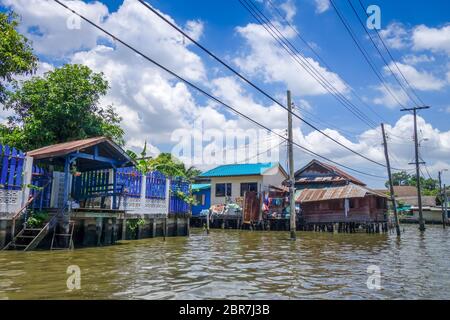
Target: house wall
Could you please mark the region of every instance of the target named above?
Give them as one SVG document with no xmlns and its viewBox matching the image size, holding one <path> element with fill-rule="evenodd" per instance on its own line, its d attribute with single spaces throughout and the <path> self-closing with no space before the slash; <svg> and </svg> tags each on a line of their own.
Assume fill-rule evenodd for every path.
<svg viewBox="0 0 450 320">
<path fill-rule="evenodd" d="M 264 172 L 264 175 L 239 176 L 229 177 L 215 177 L 211 178 L 211 205 L 221 204 L 225 203 L 225 197 L 216 197 L 215 193 L 216 189 L 216 184 L 221 183 L 232 183 L 232 190 L 231 199 L 233 202 L 237 198 L 241 197 L 240 192 L 241 183 L 258 183 L 258 192 L 264 191 L 268 191 L 270 185 L 278 186 L 288 177 L 282 172 L 278 166 L 276 166 Z"/>
<path fill-rule="evenodd" d="M 240 189 L 241 183 L 258 183 L 258 192 L 262 191 L 263 180 L 262 176 L 258 176 L 252 175 L 254 176 L 247 176 L 225 177 L 217 177 L 211 178 L 211 205 L 224 204 L 226 199 L 225 197 L 216 197 L 216 184 L 221 183 L 232 183 L 231 201 L 235 202 L 236 198 L 240 198 Z"/>
<path fill-rule="evenodd" d="M 377 208 L 377 197 L 371 196 L 367 196 L 364 198 L 357 198 L 353 199 L 354 203 L 354 208 L 349 209 L 347 216 L 345 214 L 345 208 L 344 203 L 345 199 L 323 201 L 317 202 L 309 202 L 301 204 L 301 209 L 302 211 L 301 216 L 305 223 L 327 223 L 350 222 L 380 222 L 385 221 L 385 214 L 387 211 L 386 207 L 382 208 Z"/>
</svg>

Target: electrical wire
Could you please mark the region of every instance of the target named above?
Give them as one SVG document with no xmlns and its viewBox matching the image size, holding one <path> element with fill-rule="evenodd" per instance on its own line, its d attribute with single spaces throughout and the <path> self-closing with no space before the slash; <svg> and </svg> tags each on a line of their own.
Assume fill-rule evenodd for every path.
<svg viewBox="0 0 450 320">
<path fill-rule="evenodd" d="M 310 150 L 293 141 L 289 141 L 289 139 L 277 133 L 268 127 L 260 123 L 248 116 L 237 110 L 233 107 L 222 101 L 218 98 L 207 92 L 188 80 L 179 75 L 156 61 L 132 46 L 108 31 L 63 3 L 59 0 L 54 0 L 55 2 L 87 22 L 94 27 L 98 29 L 126 47 L 169 74 L 195 89 L 210 99 L 220 104 L 229 109 L 234 113 L 244 118 L 262 128 L 278 136 L 282 139 L 290 142 L 307 153 L 318 157 L 324 160 L 360 174 L 377 178 L 385 179 L 385 176 L 380 176 L 361 171 L 342 164 Z"/>
</svg>

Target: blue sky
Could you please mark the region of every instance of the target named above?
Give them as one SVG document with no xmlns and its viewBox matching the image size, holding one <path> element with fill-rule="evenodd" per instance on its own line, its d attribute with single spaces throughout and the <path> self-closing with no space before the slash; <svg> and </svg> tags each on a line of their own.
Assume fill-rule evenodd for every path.
<svg viewBox="0 0 450 320">
<path fill-rule="evenodd" d="M 128 147 L 137 148 L 147 139 L 153 152 L 170 151 L 174 143 L 169 136 L 178 128 L 186 128 L 196 119 L 202 118 L 208 128 L 220 130 L 253 127 L 247 123 L 180 84 L 127 50 L 107 40 L 83 22 L 79 31 L 66 28 L 68 13 L 53 2 L 0 0 L 2 11 L 12 8 L 22 16 L 21 31 L 30 38 L 41 61 L 40 73 L 69 62 L 86 64 L 95 70 L 105 72 L 112 88 L 102 103 L 113 104 L 124 119 Z M 343 107 L 282 50 L 237 0 L 195 1 L 173 0 L 169 1 L 153 0 L 148 2 L 218 55 L 280 101 L 284 101 L 287 87 L 292 91 L 295 104 L 307 107 L 304 115 L 339 141 L 377 161 L 384 162 L 379 131 L 370 128 Z M 423 170 L 425 176 L 437 176 L 437 171 L 450 166 L 450 23 L 449 18 L 450 2 L 441 0 L 419 1 L 363 1 L 364 5 L 377 4 L 381 10 L 381 33 L 400 69 L 424 102 L 433 108 L 421 113 L 419 120 L 421 138 L 427 138 L 422 144 L 422 156 L 428 164 Z M 412 159 L 412 117 L 400 112 L 400 107 L 384 89 L 351 39 L 328 0 L 271 0 L 309 44 L 314 47 L 331 70 L 324 66 L 277 15 L 266 0 L 252 0 L 296 47 L 330 79 L 340 91 L 373 121 L 378 124 L 382 121 L 351 93 L 344 81 L 387 123 L 394 165 L 405 168 Z M 220 65 L 166 26 L 136 0 L 112 0 L 97 2 L 66 1 L 69 5 L 103 24 L 106 28 L 154 58 L 273 129 L 284 129 L 287 115 L 260 94 L 239 81 Z M 385 175 L 384 169 L 353 155 L 296 121 L 297 142 L 340 163 L 378 175 Z M 358 40 L 368 52 L 378 72 L 383 74 L 392 90 L 404 105 L 411 107 L 413 103 L 403 93 L 370 42 L 346 0 L 334 0 L 339 10 L 349 22 Z M 374 187 L 381 187 L 385 181 L 354 174 Z M 311 157 L 296 152 L 297 167 L 301 167 Z M 351 0 L 362 18 L 364 14 L 357 0 Z M 3 111 L 0 120 L 8 115 Z"/>
</svg>

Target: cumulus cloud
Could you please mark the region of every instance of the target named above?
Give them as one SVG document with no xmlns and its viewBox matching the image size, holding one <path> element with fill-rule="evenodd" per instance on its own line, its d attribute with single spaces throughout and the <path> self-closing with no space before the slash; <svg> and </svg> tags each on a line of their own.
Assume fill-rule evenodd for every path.
<svg viewBox="0 0 450 320">
<path fill-rule="evenodd" d="M 328 93 L 307 71 L 294 61 L 292 57 L 288 55 L 261 25 L 251 23 L 243 27 L 239 27 L 235 30 L 243 37 L 249 48 L 248 53 L 244 54 L 240 57 L 233 60 L 243 71 L 254 76 L 261 76 L 264 81 L 268 83 L 281 83 L 285 86 L 291 88 L 294 93 L 301 95 L 322 95 Z M 337 91 L 343 93 L 347 91 L 347 87 L 337 74 L 329 71 L 312 58 L 305 57 L 309 64 L 335 87 Z M 278 29 L 287 38 L 291 38 L 295 37 L 295 33 L 292 29 L 283 27 L 278 24 Z"/>
<path fill-rule="evenodd" d="M 412 33 L 413 49 L 418 50 L 429 50 L 435 52 L 439 52 L 443 53 L 450 54 L 450 25 L 445 26 L 441 28 L 431 28 L 424 25 L 420 25 L 415 27 Z"/>
<path fill-rule="evenodd" d="M 395 73 L 400 80 L 403 80 L 402 76 L 399 71 L 400 70 L 403 75 L 414 88 L 423 91 L 438 91 L 445 87 L 446 81 L 438 78 L 429 72 L 425 71 L 418 71 L 415 67 L 397 62 L 396 65 L 393 63 L 389 64 L 389 68 L 385 65 L 384 70 L 386 74 L 389 74 L 391 69 Z"/>
<path fill-rule="evenodd" d="M 403 49 L 409 46 L 410 40 L 410 36 L 408 31 L 402 23 L 395 22 L 390 24 L 384 29 L 380 31 L 380 35 L 388 46 L 395 49 Z"/>
<path fill-rule="evenodd" d="M 90 48 L 96 44 L 99 34 L 96 30 L 89 28 L 86 22 L 82 22 L 71 13 L 59 5 L 52 1 L 32 0 L 0 0 L 1 4 L 12 9 L 21 15 L 22 20 L 18 30 L 26 35 L 33 43 L 33 47 L 36 52 L 47 56 L 60 59 L 75 51 L 86 48 Z M 100 23 L 108 14 L 108 10 L 106 6 L 99 2 L 94 2 L 86 3 L 82 1 L 77 0 L 73 1 L 62 1 L 71 7 L 96 23 Z"/>
<path fill-rule="evenodd" d="M 358 156 L 353 154 L 336 144 L 317 132 L 313 132 L 305 134 L 300 130 L 296 130 L 296 141 L 314 151 L 350 167 L 362 169 L 366 172 L 377 175 L 386 176 L 386 170 L 382 167 L 370 164 L 365 160 Z M 421 143 L 421 155 L 426 162 L 431 175 L 436 176 L 438 171 L 444 168 L 450 168 L 450 160 L 447 158 L 450 153 L 450 131 L 441 131 L 435 128 L 423 118 L 418 116 L 418 127 L 423 137 L 429 139 Z M 413 129 L 413 115 L 404 115 L 393 125 L 386 125 L 385 129 L 387 133 L 390 152 L 392 156 L 391 161 L 393 167 L 401 169 L 413 169 L 408 163 L 412 162 L 414 144 L 412 139 Z M 376 161 L 383 163 L 385 162 L 383 151 L 381 129 L 377 128 L 363 132 L 354 142 L 350 140 L 337 131 L 328 129 L 324 131 L 345 145 L 363 154 Z M 348 172 L 353 174 L 373 187 L 383 187 L 385 180 L 381 179 L 372 178 L 349 171 Z M 302 164 L 315 157 L 307 154 L 295 147 L 296 159 L 301 159 Z"/>
</svg>

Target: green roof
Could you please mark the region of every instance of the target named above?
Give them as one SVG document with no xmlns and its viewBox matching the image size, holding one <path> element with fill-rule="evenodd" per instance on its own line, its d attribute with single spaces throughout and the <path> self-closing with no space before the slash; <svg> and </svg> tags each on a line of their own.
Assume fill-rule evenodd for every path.
<svg viewBox="0 0 450 320">
<path fill-rule="evenodd" d="M 211 188 L 211 184 L 192 184 L 191 189 L 194 190 L 202 190 Z"/>
<path fill-rule="evenodd" d="M 271 168 L 278 166 L 278 163 L 256 163 L 252 164 L 237 164 L 223 165 L 210 170 L 200 175 L 200 177 L 218 177 L 237 176 L 258 175 L 262 175 L 266 171 Z"/>
</svg>

